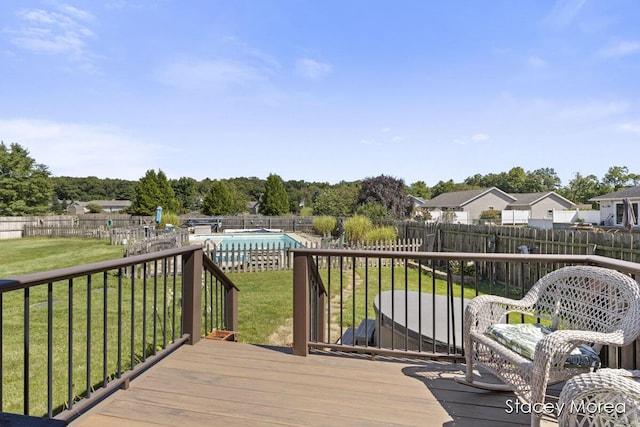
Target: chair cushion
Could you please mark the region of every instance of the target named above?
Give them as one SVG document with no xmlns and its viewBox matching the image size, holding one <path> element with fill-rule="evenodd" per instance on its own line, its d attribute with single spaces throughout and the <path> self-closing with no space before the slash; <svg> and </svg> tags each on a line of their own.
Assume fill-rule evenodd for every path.
<svg viewBox="0 0 640 427">
<path fill-rule="evenodd" d="M 495 324 L 488 328 L 487 333 L 490 337 L 513 351 L 532 361 L 536 345 L 544 336 L 553 332 L 552 329 L 538 323 L 523 323 L 521 324 Z M 600 359 L 597 353 L 588 345 L 582 344 L 573 349 L 570 355 L 565 362 L 565 367 L 600 367 Z"/>
</svg>

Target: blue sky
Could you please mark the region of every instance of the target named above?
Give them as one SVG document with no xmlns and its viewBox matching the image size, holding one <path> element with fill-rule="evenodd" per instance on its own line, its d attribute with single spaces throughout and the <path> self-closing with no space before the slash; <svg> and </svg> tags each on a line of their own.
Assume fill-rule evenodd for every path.
<svg viewBox="0 0 640 427">
<path fill-rule="evenodd" d="M 47 164 L 54 176 L 90 176 L 138 179 L 149 169 L 161 169 L 171 178 L 214 179 L 279 174 L 283 179 L 328 182 L 351 181 L 384 174 L 403 179 L 408 184 L 421 180 L 431 186 L 444 179 L 459 182 L 472 175 L 505 172 L 517 165 L 527 171 L 554 167 L 565 186 L 576 172 L 601 178 L 611 166 L 627 166 L 631 172 L 640 173 L 640 3 L 636 0 L 460 0 L 442 1 L 276 0 L 232 1 L 202 0 L 113 0 L 109 1 L 1 0 L 0 23 L 0 140 L 25 146 L 39 163 Z"/>
</svg>

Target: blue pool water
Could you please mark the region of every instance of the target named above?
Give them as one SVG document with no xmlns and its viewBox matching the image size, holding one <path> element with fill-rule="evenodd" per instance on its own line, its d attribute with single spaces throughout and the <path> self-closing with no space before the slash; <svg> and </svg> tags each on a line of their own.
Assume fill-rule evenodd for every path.
<svg viewBox="0 0 640 427">
<path fill-rule="evenodd" d="M 300 248 L 305 246 L 285 233 L 249 233 L 233 234 L 222 233 L 220 234 L 202 235 L 192 236 L 190 240 L 194 242 L 205 242 L 208 240 L 215 245 L 216 250 L 225 250 L 233 248 L 238 249 L 245 248 L 268 248 Z"/>
</svg>

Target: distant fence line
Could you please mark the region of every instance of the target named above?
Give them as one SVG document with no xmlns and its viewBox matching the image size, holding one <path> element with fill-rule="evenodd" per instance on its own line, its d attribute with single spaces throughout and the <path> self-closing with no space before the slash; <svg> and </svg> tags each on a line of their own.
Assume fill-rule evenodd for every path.
<svg viewBox="0 0 640 427">
<path fill-rule="evenodd" d="M 398 230 L 400 238 L 419 238 L 424 240 L 422 251 L 447 252 L 507 253 L 527 253 L 574 255 L 599 255 L 611 258 L 640 263 L 640 233 L 619 228 L 561 229 L 547 230 L 520 226 L 496 225 L 476 225 L 437 223 L 424 223 L 416 221 L 395 222 L 391 221 L 382 221 L 387 225 L 394 225 Z"/>
<path fill-rule="evenodd" d="M 144 234 L 150 230 L 144 230 L 142 234 L 136 233 L 136 239 L 130 234 L 128 239 L 124 239 L 120 241 L 124 246 L 124 256 L 130 256 L 150 253 L 172 248 L 181 247 L 189 244 L 189 235 L 186 230 L 177 229 L 170 231 L 157 230 L 160 232 L 152 235 Z"/>
<path fill-rule="evenodd" d="M 423 242 L 419 250 L 439 252 L 523 253 L 523 248 L 533 253 L 550 254 L 594 254 L 634 262 L 640 262 L 640 233 L 632 233 L 622 229 L 605 229 L 597 227 L 590 229 L 540 229 L 523 226 L 495 225 L 475 225 L 384 220 L 378 222 L 397 228 L 399 239 L 417 239 Z M 123 239 L 140 240 L 146 224 L 153 224 L 153 217 L 135 217 L 117 214 L 87 214 L 79 215 L 16 217 L 0 217 L 0 239 L 35 235 L 37 227 L 57 227 L 70 230 L 66 234 L 75 237 L 91 237 L 91 233 L 74 230 L 79 228 L 96 229 L 106 229 L 107 221 L 112 220 L 111 234 L 106 237 L 112 239 L 114 244 L 121 243 Z M 218 232 L 227 229 L 249 229 L 258 228 L 281 229 L 286 232 L 312 233 L 313 217 L 296 217 L 241 216 L 237 217 L 193 218 L 201 221 L 219 224 Z M 65 234 L 62 230 L 55 231 L 42 228 L 44 235 L 56 236 Z M 31 226 L 27 232 L 25 226 Z M 129 231 L 116 231 L 120 229 Z"/>
<path fill-rule="evenodd" d="M 87 214 L 83 215 L 63 215 L 41 216 L 22 216 L 0 217 L 0 240 L 7 239 L 15 239 L 25 237 L 31 237 L 38 234 L 37 227 L 40 227 L 44 234 L 39 235 L 47 235 L 59 237 L 84 237 L 81 232 L 71 231 L 66 232 L 62 230 L 54 231 L 45 231 L 59 228 L 68 230 L 75 229 L 87 229 L 96 230 L 108 228 L 108 222 L 110 221 L 111 227 L 128 227 L 152 223 L 153 217 L 132 216 L 123 214 Z M 25 227 L 30 227 L 30 234 L 26 235 Z M 108 237 L 95 237 L 98 238 L 109 238 Z"/>
<path fill-rule="evenodd" d="M 232 244 L 219 249 L 211 240 L 203 242 L 205 251 L 212 260 L 218 264 L 223 271 L 236 273 L 245 272 L 271 271 L 280 270 L 291 270 L 293 266 L 293 257 L 290 251 L 295 245 L 278 243 L 272 244 Z M 419 239 L 400 239 L 394 242 L 380 242 L 341 247 L 342 249 L 349 249 L 391 251 L 408 251 L 415 252 L 420 250 L 422 243 Z M 359 258 L 355 260 L 348 260 L 344 267 L 365 267 L 367 260 Z M 317 242 L 307 241 L 304 246 L 314 249 L 325 248 L 324 242 Z M 390 266 L 391 259 L 382 259 L 378 266 Z M 318 261 L 320 265 L 326 266 L 327 258 Z M 377 261 L 370 258 L 368 266 L 373 266 Z M 330 262 L 339 262 L 337 258 Z"/>
</svg>

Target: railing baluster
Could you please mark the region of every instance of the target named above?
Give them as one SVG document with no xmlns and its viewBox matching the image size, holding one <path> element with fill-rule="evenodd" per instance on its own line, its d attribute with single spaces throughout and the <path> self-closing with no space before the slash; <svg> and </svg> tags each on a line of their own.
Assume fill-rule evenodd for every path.
<svg viewBox="0 0 640 427">
<path fill-rule="evenodd" d="M 30 325 L 30 288 L 28 287 L 24 289 L 24 323 L 23 327 L 24 331 L 23 358 L 24 362 L 23 371 L 24 378 L 23 379 L 23 412 L 25 415 L 29 415 L 29 408 L 30 392 L 29 387 L 30 369 L 30 337 L 29 333 Z"/>
<path fill-rule="evenodd" d="M 91 294 L 92 292 L 91 275 L 87 275 L 87 299 L 86 303 L 87 311 L 87 320 L 86 324 L 87 330 L 86 361 L 86 392 L 85 397 L 90 399 L 92 386 L 91 381 L 91 333 L 92 323 L 91 325 L 92 313 Z"/>
<path fill-rule="evenodd" d="M 123 312 L 123 289 L 122 279 L 124 272 L 123 268 L 118 268 L 118 283 L 117 296 L 118 300 L 117 309 L 117 370 L 116 375 L 119 380 L 122 376 L 122 334 Z"/>
<path fill-rule="evenodd" d="M 131 285 L 130 294 L 131 299 L 130 308 L 130 370 L 135 366 L 135 278 L 137 271 L 136 265 L 131 265 L 131 279 L 130 281 Z"/>
<path fill-rule="evenodd" d="M 103 387 L 106 387 L 108 382 L 108 274 L 106 270 L 103 274 Z"/>
<path fill-rule="evenodd" d="M 167 301 L 168 296 L 167 292 L 168 288 L 168 265 L 167 258 L 163 258 L 163 296 L 164 294 L 163 303 L 163 342 L 162 347 L 166 349 L 167 343 L 167 319 L 168 299 Z"/>
<path fill-rule="evenodd" d="M 47 285 L 47 388 L 48 392 L 47 399 L 47 415 L 49 418 L 53 417 L 53 283 L 49 282 Z"/>
<path fill-rule="evenodd" d="M 68 374 L 67 391 L 68 409 L 72 409 L 74 402 L 73 370 L 74 366 L 74 348 L 73 344 L 74 342 L 73 337 L 74 325 L 73 318 L 74 308 L 73 303 L 74 299 L 73 290 L 73 279 L 68 279 L 68 297 L 69 301 L 68 306 L 68 357 L 67 376 Z"/>
<path fill-rule="evenodd" d="M 148 263 L 145 262 L 143 265 L 143 277 L 142 288 L 143 292 L 142 299 L 142 361 L 145 362 L 147 357 L 147 318 L 146 320 L 147 312 L 147 285 L 148 267 Z"/>
<path fill-rule="evenodd" d="M 177 317 L 176 313 L 177 287 L 177 257 L 173 256 L 173 288 L 172 305 L 173 303 L 172 310 L 172 329 L 171 342 L 175 342 L 176 332 L 176 321 Z"/>
<path fill-rule="evenodd" d="M 154 262 L 154 268 L 153 291 L 153 355 L 157 354 L 157 320 L 158 312 L 157 307 L 158 297 L 157 299 L 158 283 L 157 279 L 158 277 L 158 261 L 157 258 Z"/>
<path fill-rule="evenodd" d="M 0 412 L 2 412 L 4 407 L 3 403 L 4 397 L 4 356 L 3 358 L 4 352 L 4 319 L 4 292 L 0 292 Z"/>
</svg>

